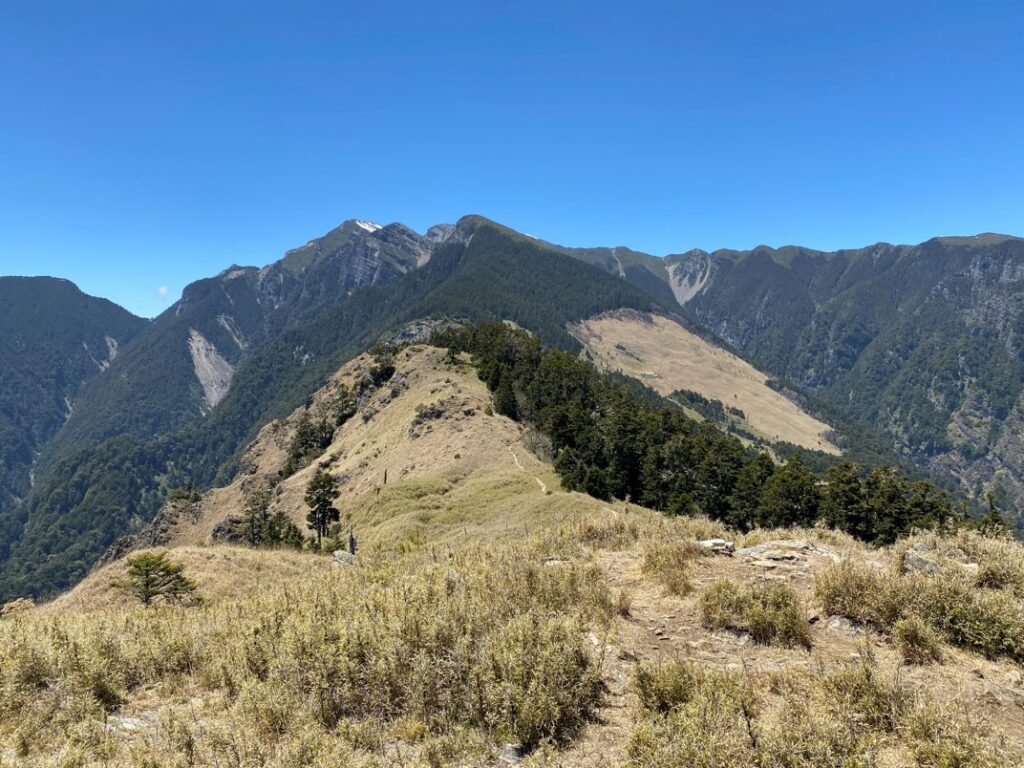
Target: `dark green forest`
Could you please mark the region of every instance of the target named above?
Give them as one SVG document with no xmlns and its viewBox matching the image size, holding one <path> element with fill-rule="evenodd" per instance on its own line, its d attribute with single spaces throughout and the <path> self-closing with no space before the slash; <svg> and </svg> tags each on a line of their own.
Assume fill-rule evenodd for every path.
<svg viewBox="0 0 1024 768">
<path fill-rule="evenodd" d="M 1024 285 L 1024 240 L 993 235 L 976 238 L 937 238 L 915 246 L 878 245 L 857 250 L 822 253 L 800 248 L 712 254 L 716 275 L 707 288 L 687 304 L 686 311 L 742 351 L 757 366 L 814 394 L 815 412 L 833 423 L 868 425 L 887 434 L 888 446 L 877 446 L 952 482 L 971 477 L 961 489 L 979 500 L 991 489 L 1005 508 L 1016 510 L 1024 497 L 1024 458 L 1016 435 L 1021 427 L 1024 390 L 1024 362 L 1019 341 L 1024 314 L 1021 298 Z"/>
<path fill-rule="evenodd" d="M 120 349 L 146 326 L 147 322 L 106 300 L 88 296 L 68 281 L 52 278 L 5 277 L 0 279 L 0 402 L 0 511 L 30 492 L 32 471 L 41 448 L 63 425 L 69 416 L 69 403 L 73 403 L 90 380 L 100 378 L 111 354 L 107 338 L 113 339 Z"/>
</svg>

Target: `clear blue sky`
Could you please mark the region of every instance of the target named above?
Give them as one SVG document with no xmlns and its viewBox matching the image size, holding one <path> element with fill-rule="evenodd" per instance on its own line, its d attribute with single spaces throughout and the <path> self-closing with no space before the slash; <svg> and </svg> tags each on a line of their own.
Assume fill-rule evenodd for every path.
<svg viewBox="0 0 1024 768">
<path fill-rule="evenodd" d="M 264 264 L 349 217 L 404 222 L 418 230 L 475 211 L 544 238 L 570 245 L 625 245 L 659 254 L 689 249 L 796 243 L 827 249 L 884 241 L 916 242 L 937 234 L 1024 231 L 1024 13 L 1021 2 L 634 2 L 402 3 L 47 2 L 40 0 L 0 5 L 0 274 L 60 274 L 143 315 L 157 314 L 191 281 L 234 263 Z"/>
</svg>

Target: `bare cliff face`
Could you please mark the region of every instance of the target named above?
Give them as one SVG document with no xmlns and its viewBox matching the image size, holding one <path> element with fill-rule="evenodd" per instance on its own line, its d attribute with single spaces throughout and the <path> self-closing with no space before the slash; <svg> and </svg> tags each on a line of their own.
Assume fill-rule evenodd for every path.
<svg viewBox="0 0 1024 768">
<path fill-rule="evenodd" d="M 429 236 L 423 236 L 398 223 L 384 226 L 361 220 L 349 220 L 325 235 L 286 253 L 283 259 L 260 270 L 258 277 L 258 293 L 261 304 L 274 311 L 282 310 L 293 320 L 307 316 L 319 306 L 346 296 L 359 287 L 395 281 L 405 273 L 426 263 L 430 257 L 434 242 Z"/>
</svg>

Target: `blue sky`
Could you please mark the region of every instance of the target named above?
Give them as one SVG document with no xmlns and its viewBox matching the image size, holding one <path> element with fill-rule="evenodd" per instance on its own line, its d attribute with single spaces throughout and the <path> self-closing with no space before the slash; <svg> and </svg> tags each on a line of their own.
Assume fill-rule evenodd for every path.
<svg viewBox="0 0 1024 768">
<path fill-rule="evenodd" d="M 59 274 L 144 316 L 160 313 L 187 283 L 235 263 L 264 264 L 349 217 L 404 222 L 418 230 L 474 211 L 540 237 L 571 245 L 625 245 L 659 254 L 689 249 L 796 243 L 831 249 L 880 241 L 916 242 L 937 234 L 1024 233 L 1024 14 L 1020 2 L 799 2 L 462 3 L 44 2 L 0 4 L 0 274 Z"/>
</svg>

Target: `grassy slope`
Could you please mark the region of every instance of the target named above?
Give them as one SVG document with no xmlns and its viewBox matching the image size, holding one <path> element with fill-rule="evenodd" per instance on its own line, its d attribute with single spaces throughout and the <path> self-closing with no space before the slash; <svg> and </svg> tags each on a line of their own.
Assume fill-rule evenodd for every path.
<svg viewBox="0 0 1024 768">
<path fill-rule="evenodd" d="M 586 347 L 597 364 L 605 370 L 618 370 L 643 381 L 663 395 L 682 389 L 698 392 L 703 396 L 743 410 L 750 425 L 772 441 L 785 441 L 811 449 L 837 454 L 839 450 L 824 437 L 830 427 L 801 410 L 797 405 L 766 385 L 766 376 L 745 361 L 718 347 L 713 346 L 668 318 L 637 313 L 617 312 L 594 317 L 574 326 L 573 332 Z"/>
<path fill-rule="evenodd" d="M 528 435 L 512 420 L 486 413 L 491 397 L 470 365 L 446 366 L 442 349 L 416 346 L 399 353 L 395 378 L 372 396 L 363 409 L 336 433 L 334 441 L 317 461 L 284 480 L 274 502 L 305 530 L 304 488 L 318 467 L 325 464 L 336 477 L 344 477 L 337 505 L 363 544 L 379 543 L 391 546 L 405 542 L 442 541 L 457 537 L 491 538 L 502 533 L 521 535 L 524 531 L 558 521 L 571 510 L 599 510 L 607 505 L 584 495 L 560 491 L 556 473 L 527 448 Z M 277 472 L 285 463 L 287 446 L 302 408 L 288 418 L 265 427 L 248 451 L 244 464 L 255 467 L 255 474 L 243 474 L 226 487 L 211 491 L 203 500 L 198 522 L 178 524 L 170 544 L 205 544 L 216 524 L 242 508 L 246 491 Z M 373 362 L 363 355 L 342 368 L 331 380 L 352 385 Z M 439 405 L 443 415 L 415 424 L 418 409 Z M 331 383 L 312 398 L 311 413 L 331 394 Z"/>
<path fill-rule="evenodd" d="M 641 508 L 618 505 L 595 514 L 567 513 L 561 524 L 527 538 L 405 547 L 400 555 L 368 548 L 355 568 L 331 569 L 316 555 L 253 552 L 225 547 L 172 549 L 208 597 L 204 606 L 143 608 L 127 604 L 108 584 L 121 565 L 110 566 L 65 599 L 0 621 L 0 765 L 212 765 L 494 766 L 504 743 L 541 743 L 524 765 L 592 768 L 672 766 L 957 766 L 990 768 L 1021 765 L 1021 667 L 940 642 L 941 662 L 906 666 L 888 629 L 854 628 L 825 614 L 814 584 L 840 560 L 896 580 L 906 545 L 877 551 L 839 535 L 813 530 L 756 531 L 736 539 L 737 546 L 771 545 L 783 553 L 738 553 L 732 557 L 700 555 L 692 540 L 731 532 L 708 520 L 666 519 Z M 757 644 L 745 632 L 709 629 L 702 605 L 723 579 L 756 591 L 770 585 L 792 590 L 799 623 L 808 615 L 810 648 Z M 984 541 L 970 535 L 954 540 L 919 539 L 925 547 L 962 548 L 988 566 Z M 973 577 L 951 562 L 939 574 L 924 577 L 931 589 Z M 990 552 L 1012 560 L 1017 578 L 1024 576 L 1021 545 L 1008 543 Z M 1010 595 L 1013 587 L 982 591 Z"/>
<path fill-rule="evenodd" d="M 201 546 L 215 522 L 238 511 L 247 485 L 278 469 L 300 411 L 264 429 L 245 457 L 246 472 L 230 486 L 204 496 L 198 523 L 184 522 L 172 531 L 171 554 L 199 584 L 205 605 L 146 609 L 133 605 L 111 583 L 125 567 L 119 562 L 106 567 L 53 603 L 0 620 L 0 765 L 212 765 L 494 766 L 504 743 L 546 742 L 526 758 L 526 765 L 595 768 L 692 765 L 831 766 L 869 754 L 872 766 L 1014 766 L 1021 760 L 1024 689 L 1018 663 L 957 647 L 956 621 L 970 621 L 985 633 L 986 614 L 953 601 L 947 606 L 952 623 L 936 665 L 903 666 L 891 621 L 852 627 L 828 615 L 869 605 L 892 586 L 922 594 L 974 595 L 1019 609 L 1024 590 L 1024 548 L 967 534 L 943 540 L 928 536 L 881 551 L 825 530 L 754 531 L 743 536 L 702 519 L 668 519 L 642 508 L 561 492 L 550 466 L 527 449 L 531 438 L 513 422 L 484 413 L 490 397 L 468 365 L 446 366 L 442 350 L 412 346 L 398 355 L 396 376 L 344 427 L 319 461 L 348 478 L 338 500 L 363 542 L 357 567 L 337 569 L 320 555 Z M 810 650 L 754 643 L 745 632 L 709 628 L 702 606 L 723 579 L 756 591 L 770 585 L 792 590 L 798 624 L 809 615 Z M 703 557 L 691 542 L 713 536 L 729 537 L 740 547 L 787 539 L 766 551 Z M 284 481 L 277 503 L 301 520 L 301 492 L 312 467 Z M 934 575 L 905 576 L 899 567 L 912 542 L 942 568 Z M 361 357 L 341 369 L 331 381 L 352 382 L 372 363 Z M 860 580 L 836 580 L 838 560 L 875 576 Z M 696 684 L 671 663 L 680 659 L 702 671 Z M 441 405 L 439 418 L 416 419 L 423 405 Z M 981 565 L 973 570 L 951 559 L 954 548 Z M 1019 627 L 1010 611 L 1001 631 L 1010 641 Z M 331 394 L 331 383 L 308 404 L 313 413 Z M 732 707 L 750 698 L 749 721 Z M 678 701 L 664 713 L 651 702 Z"/>
</svg>

